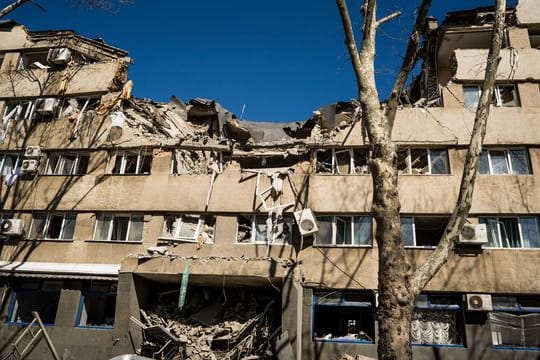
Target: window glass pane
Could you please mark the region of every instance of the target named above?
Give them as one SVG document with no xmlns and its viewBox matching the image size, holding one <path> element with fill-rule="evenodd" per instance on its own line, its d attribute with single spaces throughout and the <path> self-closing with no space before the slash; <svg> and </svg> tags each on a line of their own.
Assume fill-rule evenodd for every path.
<svg viewBox="0 0 540 360">
<path fill-rule="evenodd" d="M 113 219 L 113 225 L 111 237 L 111 240 L 120 240 L 124 241 L 127 240 L 127 232 L 129 224 L 129 216 L 121 216 L 115 215 Z"/>
<path fill-rule="evenodd" d="M 540 235 L 539 231 L 537 218 L 533 217 L 523 217 L 519 218 L 519 222 L 521 230 L 522 240 L 523 247 L 528 248 L 540 248 Z"/>
<path fill-rule="evenodd" d="M 490 153 L 492 169 L 493 174 L 508 174 L 509 170 L 506 157 L 506 152 L 503 150 L 490 150 Z"/>
<path fill-rule="evenodd" d="M 29 236 L 32 239 L 42 239 L 44 234 L 44 229 L 46 221 L 47 215 L 44 213 L 37 213 L 33 215 L 32 225 Z"/>
<path fill-rule="evenodd" d="M 189 215 L 182 215 L 180 229 L 178 236 L 179 238 L 190 239 L 195 240 L 195 236 L 198 228 L 199 216 Z"/>
<path fill-rule="evenodd" d="M 55 154 L 49 154 L 48 161 L 48 163 L 46 173 L 50 175 L 56 174 L 56 169 L 58 165 L 59 157 L 59 155 Z"/>
<path fill-rule="evenodd" d="M 124 157 L 125 165 L 123 174 L 136 174 L 137 172 L 137 161 L 138 157 L 137 154 L 126 153 Z"/>
<path fill-rule="evenodd" d="M 76 214 L 65 214 L 64 220 L 63 231 L 61 238 L 64 239 L 73 239 L 74 230 L 76 222 Z"/>
<path fill-rule="evenodd" d="M 485 245 L 488 247 L 500 247 L 500 242 L 498 230 L 498 222 L 496 218 L 479 218 L 479 223 L 481 224 L 485 224 L 486 226 L 487 231 L 488 243 Z"/>
<path fill-rule="evenodd" d="M 448 155 L 447 151 L 444 149 L 429 149 L 430 154 L 431 170 L 431 174 L 449 174 Z"/>
<path fill-rule="evenodd" d="M 371 217 L 367 216 L 354 216 L 354 245 L 371 245 Z"/>
<path fill-rule="evenodd" d="M 112 171 L 113 174 L 121 174 L 122 166 L 123 155 L 117 155 L 116 154 L 114 162 L 115 161 Z"/>
<path fill-rule="evenodd" d="M 94 240 L 109 240 L 109 231 L 112 221 L 112 214 L 98 214 L 97 216 L 96 229 L 96 239 Z"/>
<path fill-rule="evenodd" d="M 142 174 L 150 174 L 151 170 L 152 156 L 147 154 L 145 155 L 141 155 L 140 163 L 139 165 L 139 169 L 137 173 Z"/>
<path fill-rule="evenodd" d="M 51 239 L 59 239 L 61 234 L 62 225 L 63 219 L 64 218 L 63 214 L 50 214 L 49 216 L 49 220 L 47 228 L 46 238 Z"/>
<path fill-rule="evenodd" d="M 176 230 L 180 220 L 180 216 L 168 215 L 166 216 L 165 217 L 164 226 L 163 230 L 162 237 L 168 238 L 172 238 L 176 237 Z"/>
<path fill-rule="evenodd" d="M 516 218 L 499 218 L 499 222 L 501 235 L 502 247 L 509 248 L 517 248 L 521 247 L 518 227 L 518 223 Z"/>
<path fill-rule="evenodd" d="M 319 232 L 316 234 L 315 239 L 316 244 L 333 244 L 332 229 L 332 224 L 333 216 L 317 216 L 316 219 L 318 224 Z"/>
<path fill-rule="evenodd" d="M 402 217 L 401 220 L 401 225 L 402 239 L 405 246 L 414 246 L 413 222 L 413 218 L 409 217 Z"/>
<path fill-rule="evenodd" d="M 349 217 L 344 217 L 336 216 L 336 238 L 335 243 L 336 245 L 351 244 L 352 241 L 351 236 L 351 228 L 350 230 L 351 223 Z"/>
<path fill-rule="evenodd" d="M 267 218 L 262 216 L 256 216 L 255 221 L 255 241 L 258 242 L 267 242 L 267 224 L 266 222 Z"/>
<path fill-rule="evenodd" d="M 478 86 L 463 86 L 464 104 L 466 108 L 473 109 L 473 110 L 477 108 L 479 101 L 479 95 L 480 95 Z"/>
<path fill-rule="evenodd" d="M 351 173 L 350 164 L 350 154 L 349 150 L 337 150 L 335 151 L 336 157 L 336 164 L 337 162 L 336 172 L 339 174 L 349 174 Z"/>
<path fill-rule="evenodd" d="M 526 149 L 510 149 L 509 152 L 512 169 L 512 174 L 530 174 L 528 154 Z"/>
<path fill-rule="evenodd" d="M 411 170 L 412 174 L 424 174 L 428 173 L 428 164 L 427 149 L 410 149 L 411 159 Z"/>
<path fill-rule="evenodd" d="M 77 155 L 71 154 L 64 154 L 66 155 L 62 155 L 61 167 L 59 170 L 59 175 L 70 175 L 74 173 L 74 166 L 76 161 Z"/>
<path fill-rule="evenodd" d="M 77 167 L 77 169 L 75 169 L 74 174 L 82 175 L 87 173 L 89 161 L 89 156 L 87 155 L 80 155 L 79 160 Z"/>
<path fill-rule="evenodd" d="M 489 165 L 488 151 L 486 150 L 482 150 L 481 156 L 480 159 L 479 166 L 478 170 L 480 174 L 490 174 Z"/>
<path fill-rule="evenodd" d="M 141 215 L 132 215 L 131 217 L 131 221 L 128 239 L 128 241 L 140 241 L 142 240 L 143 220 L 143 216 Z"/>
</svg>

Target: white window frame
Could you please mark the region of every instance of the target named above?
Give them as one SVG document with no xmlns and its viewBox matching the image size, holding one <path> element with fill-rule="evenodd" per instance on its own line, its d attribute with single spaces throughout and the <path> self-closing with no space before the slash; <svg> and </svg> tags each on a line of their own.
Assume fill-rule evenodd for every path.
<svg viewBox="0 0 540 360">
<path fill-rule="evenodd" d="M 38 234 L 38 237 L 34 237 L 35 239 L 46 240 L 72 241 L 75 233 L 75 229 L 76 223 L 77 213 L 68 213 L 46 212 L 36 212 L 32 215 L 40 214 L 45 214 L 46 216 L 45 223 L 42 230 L 41 236 Z M 62 220 L 60 232 L 60 236 L 57 238 L 50 238 L 45 236 L 48 232 L 52 216 L 62 216 Z M 74 215 L 74 232 L 71 238 L 64 238 L 65 232 L 66 219 L 68 215 Z M 32 233 L 33 228 L 35 225 L 35 219 L 33 215 L 32 220 L 30 228 L 30 233 Z"/>
<path fill-rule="evenodd" d="M 332 171 L 329 173 L 323 173 L 319 172 L 318 174 L 323 175 L 327 174 L 328 175 L 369 175 L 369 170 L 365 173 L 357 173 L 355 163 L 354 150 L 359 150 L 366 151 L 367 161 L 369 158 L 369 150 L 361 148 L 357 149 L 353 149 L 351 148 L 347 149 L 337 148 L 333 148 L 329 149 L 319 149 L 322 150 L 332 150 L 331 157 L 331 165 Z M 337 160 L 337 155 L 348 151 L 349 155 L 349 172 L 345 174 L 340 172 Z M 318 156 L 318 150 L 317 152 L 317 158 Z"/>
<path fill-rule="evenodd" d="M 46 175 L 62 175 L 66 176 L 71 175 L 83 175 L 86 173 L 78 173 L 76 172 L 79 168 L 82 157 L 89 157 L 89 153 L 73 152 L 53 152 L 48 154 L 47 164 L 46 169 Z M 76 158 L 71 168 L 67 174 L 59 174 L 58 172 L 64 167 L 65 159 L 67 155 L 75 155 Z M 54 170 L 51 167 L 51 157 L 56 156 L 58 157 Z"/>
<path fill-rule="evenodd" d="M 501 83 L 503 84 L 496 84 L 493 90 L 493 98 L 490 102 L 490 104 L 496 107 L 520 107 L 521 103 L 519 98 L 518 89 L 516 84 L 507 84 Z M 514 106 L 504 106 L 502 102 L 501 91 L 501 87 L 509 87 L 513 87 L 514 97 L 516 105 Z M 480 85 L 470 84 L 464 84 L 463 87 L 476 88 L 477 97 L 476 101 L 477 105 L 480 100 L 481 93 L 482 89 Z M 467 107 L 471 110 L 475 110 L 477 106 L 472 107 Z M 467 108 L 466 104 L 464 104 Z"/>
<path fill-rule="evenodd" d="M 96 219 L 94 228 L 93 241 L 106 241 L 116 243 L 140 243 L 143 241 L 144 229 L 144 215 L 140 214 L 116 213 L 101 212 L 96 214 Z M 114 221 L 116 217 L 122 218 L 129 217 L 128 224 L 126 231 L 126 239 L 111 240 L 114 226 Z M 132 220 L 134 216 L 138 216 L 142 217 L 141 240 L 129 240 L 132 224 Z M 111 215 L 111 218 L 108 222 L 108 233 L 106 239 L 96 239 L 98 232 L 98 225 L 99 221 L 105 222 L 105 220 L 101 220 L 99 218 L 107 215 Z"/>
<path fill-rule="evenodd" d="M 524 243 L 522 227 L 520 220 L 526 218 L 531 219 L 535 219 L 537 227 L 540 234 L 540 222 L 537 216 L 501 216 L 503 217 L 495 216 L 483 216 L 478 219 L 495 219 L 497 224 L 497 241 L 498 243 L 496 247 L 486 246 L 489 244 L 484 244 L 482 248 L 491 249 L 503 249 L 508 250 L 515 249 L 519 250 L 520 249 L 539 249 L 532 247 L 524 247 Z M 500 219 L 504 218 L 509 219 L 515 219 L 517 223 L 518 228 L 520 247 L 502 247 L 502 240 L 501 223 Z"/>
<path fill-rule="evenodd" d="M 16 158 L 11 171 L 11 174 L 15 174 L 19 171 L 16 171 L 21 168 L 22 162 L 24 157 L 22 153 L 14 152 L 7 152 L 5 153 L 0 153 L 0 175 L 2 175 L 4 171 L 5 160 L 6 156 L 13 156 Z"/>
<path fill-rule="evenodd" d="M 251 235 L 249 241 L 238 241 L 238 230 L 240 223 L 237 216 L 237 223 L 236 240 L 235 244 L 256 244 L 279 245 L 286 245 L 292 243 L 292 220 L 292 216 L 284 215 L 283 223 L 289 226 L 289 232 L 283 240 L 279 240 L 276 234 L 272 234 L 272 241 L 268 241 L 268 238 L 263 241 L 257 239 L 257 233 L 256 229 L 257 219 L 263 219 L 265 222 L 268 216 L 264 214 L 250 214 L 246 215 L 240 215 L 251 219 Z"/>
<path fill-rule="evenodd" d="M 412 148 L 415 150 L 419 150 L 426 151 L 427 155 L 427 159 L 428 169 L 426 173 L 420 174 L 412 174 L 412 167 L 411 148 L 406 148 L 407 154 L 405 160 L 407 167 L 407 171 L 399 174 L 402 175 L 428 175 L 445 176 L 450 175 L 450 165 L 448 153 L 448 149 L 425 148 Z M 442 174 L 433 174 L 432 171 L 431 151 L 436 151 L 444 150 L 446 153 L 446 161 L 448 173 Z M 399 150 L 402 151 L 404 150 Z"/>
<path fill-rule="evenodd" d="M 448 223 L 450 216 L 440 216 L 426 215 L 418 216 L 402 215 L 400 218 L 400 227 L 403 227 L 401 220 L 407 218 L 412 220 L 412 237 L 413 245 L 407 245 L 403 242 L 405 248 L 434 249 L 439 245 L 417 245 L 417 239 L 416 222 L 418 218 L 435 218 L 446 219 Z M 436 240 L 440 243 L 440 238 Z"/>
<path fill-rule="evenodd" d="M 115 162 L 111 168 L 110 166 L 110 173 L 113 175 L 151 175 L 151 170 L 146 173 L 141 172 L 142 161 L 144 157 L 149 156 L 153 162 L 152 151 L 148 151 L 140 150 L 142 151 L 123 150 L 125 151 L 117 152 L 113 153 L 109 158 L 109 162 L 113 161 L 113 158 Z M 127 159 L 130 156 L 137 156 L 136 169 L 136 173 L 125 173 L 126 169 Z M 116 162 L 118 157 L 120 157 L 121 164 L 120 165 L 119 172 L 113 172 L 116 166 Z"/>
<path fill-rule="evenodd" d="M 10 118 L 8 119 L 13 119 L 17 121 L 27 119 L 32 119 L 34 113 L 35 105 L 35 99 L 33 100 L 22 100 L 6 101 L 4 110 L 3 115 L 3 119 Z"/>
<path fill-rule="evenodd" d="M 317 214 L 316 218 L 325 217 L 332 217 L 332 239 L 331 243 L 320 243 L 316 240 L 320 237 L 318 233 L 315 234 L 314 245 L 317 246 L 326 246 L 349 247 L 372 247 L 373 235 L 373 225 L 371 217 L 368 215 L 333 215 Z M 355 236 L 355 225 L 354 217 L 359 217 L 368 218 L 370 221 L 370 233 L 369 244 L 354 244 Z M 343 244 L 336 244 L 337 234 L 337 228 L 338 218 L 346 218 L 346 226 L 348 226 L 351 237 L 349 240 L 349 243 Z"/>
<path fill-rule="evenodd" d="M 488 164 L 489 172 L 488 174 L 478 174 L 483 175 L 528 175 L 532 174 L 530 156 L 528 148 L 520 147 L 515 148 L 489 148 L 482 150 L 486 152 Z M 514 172 L 513 166 L 510 154 L 510 150 L 524 150 L 527 157 L 527 162 L 528 173 L 524 174 L 519 174 Z M 491 151 L 500 151 L 498 152 L 504 151 L 504 155 L 508 170 L 508 173 L 496 174 L 493 171 L 493 166 L 491 158 Z"/>
<path fill-rule="evenodd" d="M 194 214 L 168 214 L 165 218 L 163 228 L 162 235 L 157 238 L 163 240 L 173 240 L 187 242 L 197 242 L 200 235 L 205 224 L 204 217 L 200 215 Z M 183 221 L 184 217 L 190 217 L 197 218 L 198 220 L 195 232 L 193 237 L 184 237 L 180 236 L 181 230 L 184 225 Z M 166 218 L 167 216 L 171 216 L 175 218 L 176 225 L 173 224 L 174 232 L 172 237 L 166 235 L 166 225 L 167 227 Z M 210 243 L 214 242 L 213 238 L 210 238 Z M 190 225 L 190 223 L 186 223 L 186 226 Z"/>
</svg>

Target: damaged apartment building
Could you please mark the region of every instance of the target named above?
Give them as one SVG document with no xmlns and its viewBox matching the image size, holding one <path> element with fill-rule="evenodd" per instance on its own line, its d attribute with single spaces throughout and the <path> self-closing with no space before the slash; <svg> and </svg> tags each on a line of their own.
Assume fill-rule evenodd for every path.
<svg viewBox="0 0 540 360">
<path fill-rule="evenodd" d="M 156 359 L 338 359 L 347 353 L 376 357 L 377 255 L 374 221 L 370 214 L 372 195 L 368 144 L 355 101 L 323 106 L 304 122 L 286 124 L 243 121 L 213 100 L 171 98 L 168 104 L 132 97 L 128 69 L 131 60 L 127 52 L 70 31 L 31 31 L 11 20 L 0 22 L 0 173 L 1 228 L 0 251 L 0 359 L 60 359 L 110 359 L 124 353 Z M 540 49 L 540 10 L 534 0 L 522 0 L 507 12 L 505 38 L 472 207 L 468 221 L 448 261 L 416 300 L 411 331 L 415 359 L 527 359 L 540 357 Z M 393 132 L 398 149 L 403 242 L 415 266 L 432 253 L 454 208 L 490 40 L 494 9 L 479 9 L 449 13 L 443 21 L 428 20 L 422 54 L 422 69 L 399 110 Z M 37 317 L 44 326 L 34 326 Z"/>
</svg>

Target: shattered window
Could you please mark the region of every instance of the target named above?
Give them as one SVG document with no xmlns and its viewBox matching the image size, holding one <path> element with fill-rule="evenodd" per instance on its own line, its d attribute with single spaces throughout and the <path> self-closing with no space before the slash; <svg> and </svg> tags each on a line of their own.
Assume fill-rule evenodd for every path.
<svg viewBox="0 0 540 360">
<path fill-rule="evenodd" d="M 150 152 L 140 151 L 139 152 L 133 151 L 124 151 L 117 154 L 110 159 L 113 163 L 111 171 L 112 174 L 144 174 L 148 175 L 151 171 L 152 161 L 152 155 Z"/>
<path fill-rule="evenodd" d="M 518 98 L 517 90 L 515 85 L 497 85 L 495 88 L 496 104 L 497 106 L 506 107 L 516 107 L 520 105 Z"/>
<path fill-rule="evenodd" d="M 313 297 L 313 322 L 312 335 L 313 341 L 322 342 L 345 342 L 374 343 L 375 327 L 375 313 L 374 298 L 372 294 L 368 293 L 328 292 L 315 291 Z"/>
<path fill-rule="evenodd" d="M 63 285 L 62 281 L 18 281 L 14 287 L 14 291 L 12 295 L 9 318 L 9 323 L 27 324 L 34 320 L 32 311 L 37 311 L 44 324 L 49 325 L 54 325 L 61 291 Z"/>
<path fill-rule="evenodd" d="M 319 174 L 338 174 L 342 175 L 355 174 L 369 174 L 368 161 L 368 149 L 320 149 L 316 151 L 317 160 L 316 167 L 316 172 Z"/>
<path fill-rule="evenodd" d="M 367 216 L 332 216 L 326 215 L 324 216 L 317 216 L 316 218 L 319 230 L 315 235 L 315 245 L 321 245 L 356 246 L 371 246 L 371 217 Z"/>
<path fill-rule="evenodd" d="M 486 224 L 488 238 L 488 242 L 484 247 L 501 248 L 540 248 L 540 231 L 538 218 L 533 216 L 525 216 L 523 217 L 483 217 L 479 218 L 479 224 Z"/>
<path fill-rule="evenodd" d="M 270 214 L 268 215 L 258 215 L 250 216 L 242 215 L 237 217 L 238 224 L 237 237 L 237 242 L 240 243 L 291 243 L 292 227 L 292 217 L 288 215 L 278 216 L 275 214 Z"/>
<path fill-rule="evenodd" d="M 22 154 L 18 153 L 4 153 L 0 155 L 0 175 L 8 176 L 9 175 L 17 174 L 20 169 L 22 164 L 23 158 Z"/>
<path fill-rule="evenodd" d="M 164 226 L 162 234 L 160 238 L 166 240 L 176 240 L 196 242 L 202 241 L 204 243 L 212 243 L 214 239 L 215 216 L 206 214 L 202 215 L 185 214 L 181 215 L 177 214 L 170 214 L 165 216 Z"/>
<path fill-rule="evenodd" d="M 492 344 L 496 346 L 507 346 L 522 348 L 540 348 L 540 317 L 540 302 L 538 297 L 528 296 L 492 296 L 493 311 L 489 313 L 489 325 L 491 330 L 492 340 Z"/>
<path fill-rule="evenodd" d="M 69 240 L 73 239 L 77 213 L 34 213 L 29 235 L 29 239 L 44 240 Z"/>
<path fill-rule="evenodd" d="M 73 153 L 52 153 L 48 155 L 48 163 L 46 169 L 46 175 L 82 175 L 86 174 L 88 166 L 89 158 L 89 154 Z"/>
<path fill-rule="evenodd" d="M 94 240 L 105 241 L 126 241 L 137 242 L 142 241 L 143 223 L 143 215 L 116 214 L 106 213 L 99 213 L 96 217 L 96 226 L 94 234 Z"/>
<path fill-rule="evenodd" d="M 511 84 L 500 84 L 495 86 L 492 97 L 491 104 L 498 107 L 516 107 L 520 105 L 517 89 L 515 85 Z M 477 106 L 478 106 L 481 94 L 481 87 L 478 85 L 467 85 L 463 86 L 464 100 L 464 106 L 472 110 L 476 110 Z"/>
<path fill-rule="evenodd" d="M 424 149 L 413 148 L 409 149 L 398 149 L 397 153 L 398 159 L 398 174 L 408 174 L 417 175 L 430 174 L 445 175 L 450 173 L 448 154 L 446 149 Z"/>
<path fill-rule="evenodd" d="M 82 291 L 76 325 L 82 327 L 113 327 L 114 323 L 117 287 L 116 283 L 100 282 L 86 282 Z"/>
<path fill-rule="evenodd" d="M 7 102 L 5 108 L 3 116 L 4 126 L 5 127 L 7 121 L 12 120 L 18 121 L 21 120 L 31 119 L 34 111 L 34 101 L 25 100 L 27 101 L 11 101 Z M 8 129 L 4 129 L 5 132 Z"/>
<path fill-rule="evenodd" d="M 461 305 L 462 300 L 456 296 L 429 295 L 421 294 L 416 298 L 411 325 L 411 341 L 413 344 L 436 345 L 458 345 L 463 344 L 464 325 Z"/>
<path fill-rule="evenodd" d="M 492 174 L 496 175 L 507 174 L 520 175 L 527 174 L 531 174 L 530 160 L 529 157 L 528 150 L 523 148 L 512 148 L 508 149 L 485 149 L 482 151 L 479 168 L 479 174 Z"/>
<path fill-rule="evenodd" d="M 31 69 L 47 69 L 51 67 L 48 64 L 48 49 L 43 50 L 23 53 L 22 53 L 20 57 L 19 63 L 18 70 Z"/>
<path fill-rule="evenodd" d="M 84 112 L 97 109 L 100 103 L 100 97 L 78 97 L 74 98 L 64 99 L 60 112 L 60 117 L 69 117 L 72 119 L 76 119 L 81 112 Z"/>
<path fill-rule="evenodd" d="M 214 151 L 192 150 L 177 149 L 173 151 L 173 155 L 171 173 L 175 175 L 182 175 L 186 174 L 195 175 L 210 174 L 214 171 L 221 172 L 223 167 L 223 157 L 221 152 Z"/>
<path fill-rule="evenodd" d="M 436 247 L 445 231 L 448 221 L 448 217 L 441 217 L 423 216 L 421 217 L 401 217 L 401 222 L 402 240 L 405 246 L 418 247 Z"/>
</svg>

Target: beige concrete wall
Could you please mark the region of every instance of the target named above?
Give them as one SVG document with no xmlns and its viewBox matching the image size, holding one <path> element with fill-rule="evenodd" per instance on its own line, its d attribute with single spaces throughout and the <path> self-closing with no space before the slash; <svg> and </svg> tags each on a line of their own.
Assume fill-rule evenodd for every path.
<svg viewBox="0 0 540 360">
<path fill-rule="evenodd" d="M 29 42 L 27 35 L 26 30 L 24 26 L 15 26 L 9 31 L 0 31 L 0 51 L 3 51 L 13 49 L 17 49 L 25 47 Z"/>
<path fill-rule="evenodd" d="M 56 96 L 62 93 L 65 95 L 74 94 L 96 93 L 105 92 L 112 90 L 116 90 L 113 85 L 113 79 L 116 77 L 123 65 L 120 61 L 116 61 L 79 65 L 70 65 L 63 70 L 51 69 L 29 69 L 0 73 L 0 98 L 25 97 Z M 92 78 L 92 82 L 87 80 Z"/>
<path fill-rule="evenodd" d="M 508 28 L 507 32 L 508 34 L 509 45 L 514 48 L 519 49 L 523 49 L 530 48 L 529 34 L 527 28 Z"/>
<path fill-rule="evenodd" d="M 540 50 L 536 49 L 501 49 L 500 55 L 501 59 L 498 69 L 496 80 L 505 81 L 519 80 L 524 81 L 528 79 L 540 79 Z M 454 52 L 457 65 L 457 69 L 453 76 L 453 80 L 466 81 L 482 81 L 485 73 L 485 68 L 488 51 L 487 49 L 456 49 Z"/>
<path fill-rule="evenodd" d="M 519 0 L 516 9 L 516 13 L 519 24 L 540 23 L 540 8 L 536 0 Z"/>
</svg>

